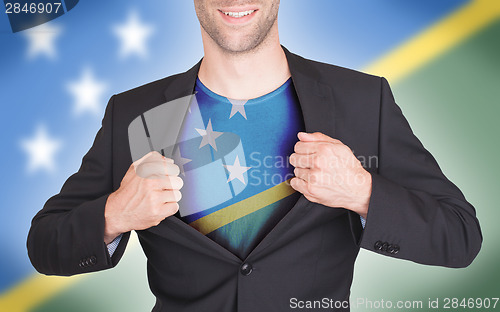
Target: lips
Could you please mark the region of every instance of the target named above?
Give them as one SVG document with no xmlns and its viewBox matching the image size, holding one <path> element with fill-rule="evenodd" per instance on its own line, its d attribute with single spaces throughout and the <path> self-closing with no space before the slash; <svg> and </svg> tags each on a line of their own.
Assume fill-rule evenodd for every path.
<svg viewBox="0 0 500 312">
<path fill-rule="evenodd" d="M 230 24 L 242 24 L 247 22 L 253 18 L 258 11 L 259 10 L 250 8 L 240 9 L 231 9 L 227 8 L 229 9 L 220 9 L 219 11 L 224 21 Z"/>
</svg>

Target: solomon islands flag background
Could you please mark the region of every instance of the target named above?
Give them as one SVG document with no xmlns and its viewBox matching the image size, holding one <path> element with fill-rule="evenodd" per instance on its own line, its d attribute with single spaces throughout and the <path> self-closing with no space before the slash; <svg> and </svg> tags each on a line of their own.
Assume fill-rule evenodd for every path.
<svg viewBox="0 0 500 312">
<path fill-rule="evenodd" d="M 31 219 L 49 197 L 58 192 L 66 178 L 77 170 L 99 127 L 105 104 L 111 95 L 166 76 L 187 70 L 202 57 L 201 37 L 192 1 L 81 1 L 70 12 L 36 28 L 12 33 L 6 11 L 0 12 L 0 85 L 2 164 L 0 211 L 0 311 L 149 311 L 155 303 L 146 280 L 146 260 L 134 235 L 119 265 L 111 270 L 74 277 L 49 277 L 38 274 L 30 265 L 25 244 Z M 438 299 L 441 309 L 447 298 L 466 299 L 482 298 L 499 298 L 500 260 L 497 199 L 500 171 L 496 164 L 500 150 L 498 139 L 500 131 L 500 0 L 407 0 L 359 0 L 355 1 L 323 0 L 306 1 L 288 0 L 281 3 L 279 19 L 281 42 L 291 51 L 312 59 L 360 70 L 388 78 L 398 102 L 416 134 L 435 157 L 446 175 L 461 188 L 469 201 L 476 207 L 484 237 L 483 249 L 470 267 L 460 270 L 425 266 L 386 257 L 362 250 L 357 261 L 351 296 L 352 311 L 373 311 L 377 302 L 394 302 L 394 311 L 422 311 L 414 302 L 420 301 L 425 309 L 430 301 Z M 472 311 L 471 307 L 458 306 L 453 311 Z M 405 302 L 406 308 L 395 308 L 397 301 Z M 493 309 L 493 299 L 488 310 Z"/>
</svg>

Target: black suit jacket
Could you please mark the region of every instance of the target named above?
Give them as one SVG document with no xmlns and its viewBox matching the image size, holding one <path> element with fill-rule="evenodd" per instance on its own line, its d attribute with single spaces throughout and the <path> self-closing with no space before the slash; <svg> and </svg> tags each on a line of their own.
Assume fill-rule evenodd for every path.
<svg viewBox="0 0 500 312">
<path fill-rule="evenodd" d="M 451 267 L 464 267 L 470 264 L 480 249 L 482 237 L 473 206 L 468 203 L 458 188 L 444 176 L 435 160 L 414 135 L 395 102 L 386 79 L 305 59 L 284 49 L 303 114 L 307 133 L 317 131 L 340 140 L 350 147 L 359 159 L 371 159 L 372 165 L 365 168 L 371 173 L 373 183 L 366 226 L 363 230 L 358 215 L 342 208 L 333 208 L 310 202 L 303 195 L 278 224 L 243 261 L 175 216 L 168 217 L 157 226 L 136 233 L 148 260 L 148 275 L 150 287 L 157 299 L 154 311 L 285 311 L 290 309 L 290 298 L 309 300 L 328 298 L 335 300 L 348 300 L 354 263 L 360 247 L 393 257 L 410 260 L 418 263 Z M 109 101 L 103 121 L 92 147 L 84 157 L 80 169 L 66 181 L 60 193 L 49 199 L 43 208 L 33 219 L 27 242 L 29 257 L 37 271 L 49 275 L 72 275 L 112 268 L 117 264 L 124 252 L 130 233 L 125 234 L 111 259 L 103 240 L 105 203 L 109 194 L 116 190 L 132 161 L 127 132 L 128 126 L 137 116 L 163 103 L 192 94 L 200 62 L 187 72 L 162 79 L 114 96 Z"/>
</svg>

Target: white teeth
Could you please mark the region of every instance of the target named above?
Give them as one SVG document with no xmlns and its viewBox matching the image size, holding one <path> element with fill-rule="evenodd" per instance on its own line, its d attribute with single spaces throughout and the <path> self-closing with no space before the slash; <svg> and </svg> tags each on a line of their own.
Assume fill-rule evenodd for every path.
<svg viewBox="0 0 500 312">
<path fill-rule="evenodd" d="M 240 18 L 244 16 L 246 16 L 251 14 L 256 10 L 247 10 L 249 11 L 237 12 L 223 12 L 225 15 L 230 16 L 236 18 Z"/>
</svg>

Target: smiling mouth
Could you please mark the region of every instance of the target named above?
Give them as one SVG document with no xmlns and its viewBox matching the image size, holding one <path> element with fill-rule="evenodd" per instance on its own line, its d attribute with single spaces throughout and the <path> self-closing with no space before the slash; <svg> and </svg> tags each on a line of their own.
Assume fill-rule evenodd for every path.
<svg viewBox="0 0 500 312">
<path fill-rule="evenodd" d="M 253 13 L 258 10 L 246 10 L 248 11 L 235 12 L 231 12 L 219 11 L 221 12 L 227 16 L 229 16 L 235 18 L 241 18 L 249 15 Z"/>
</svg>

